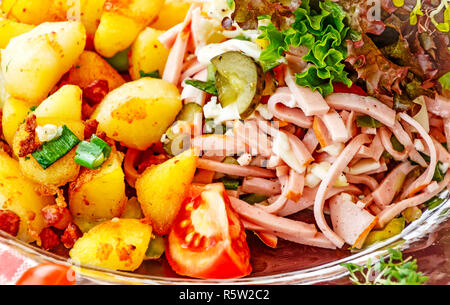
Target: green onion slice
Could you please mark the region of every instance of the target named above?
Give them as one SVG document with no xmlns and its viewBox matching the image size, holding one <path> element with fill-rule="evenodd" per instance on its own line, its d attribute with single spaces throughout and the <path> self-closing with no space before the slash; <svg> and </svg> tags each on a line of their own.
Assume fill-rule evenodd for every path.
<svg viewBox="0 0 450 305">
<path fill-rule="evenodd" d="M 100 168 L 103 163 L 107 160 L 111 152 L 111 147 L 104 141 L 95 135 L 92 135 L 90 142 L 83 141 L 79 144 L 76 153 L 75 162 L 79 164 L 84 167 L 91 169 L 96 169 Z"/>
<path fill-rule="evenodd" d="M 44 143 L 41 148 L 36 151 L 32 153 L 32 155 L 40 165 L 44 169 L 46 169 L 64 156 L 69 152 L 77 145 L 80 141 L 76 135 L 65 125 L 62 128 L 62 132 L 61 136 L 51 141 Z"/>
</svg>

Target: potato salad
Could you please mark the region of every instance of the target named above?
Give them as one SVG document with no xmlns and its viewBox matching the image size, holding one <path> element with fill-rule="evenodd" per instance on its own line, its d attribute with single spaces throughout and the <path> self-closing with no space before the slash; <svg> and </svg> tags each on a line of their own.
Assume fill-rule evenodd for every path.
<svg viewBox="0 0 450 305">
<path fill-rule="evenodd" d="M 358 251 L 399 234 L 425 211 L 445 202 L 450 181 L 450 51 L 449 47 L 450 6 L 448 1 L 380 1 L 378 17 L 374 18 L 367 1 L 263 0 L 1 0 L 0 7 L 0 230 L 22 241 L 67 258 L 75 264 L 128 272 L 140 271 L 147 260 L 169 265 L 177 275 L 202 279 L 226 279 L 250 276 L 253 270 L 248 235 L 255 235 L 262 246 L 275 249 L 281 244 L 299 243 L 312 251 L 316 248 Z"/>
</svg>

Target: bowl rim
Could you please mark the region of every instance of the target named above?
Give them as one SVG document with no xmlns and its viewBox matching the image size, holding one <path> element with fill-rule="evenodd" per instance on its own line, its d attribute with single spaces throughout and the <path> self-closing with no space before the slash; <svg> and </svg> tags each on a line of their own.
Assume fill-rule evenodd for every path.
<svg viewBox="0 0 450 305">
<path fill-rule="evenodd" d="M 388 249 L 392 248 L 400 250 L 405 250 L 409 248 L 416 242 L 421 240 L 438 229 L 440 224 L 450 219 L 450 190 L 441 193 L 439 197 L 447 199 L 441 204 L 432 210 L 425 210 L 420 218 L 411 223 L 399 234 L 365 249 L 358 251 L 344 258 L 327 263 L 318 266 L 271 275 L 258 276 L 227 280 L 204 280 L 189 278 L 178 278 L 136 274 L 121 271 L 117 271 L 90 265 L 77 263 L 71 259 L 62 257 L 26 243 L 0 230 L 0 243 L 5 244 L 37 263 L 55 263 L 72 267 L 76 270 L 79 284 L 134 284 L 157 285 L 256 285 L 313 284 L 335 280 L 349 274 L 348 270 L 340 264 L 347 263 L 365 264 L 370 260 L 374 264 L 382 257 L 389 256 Z"/>
</svg>

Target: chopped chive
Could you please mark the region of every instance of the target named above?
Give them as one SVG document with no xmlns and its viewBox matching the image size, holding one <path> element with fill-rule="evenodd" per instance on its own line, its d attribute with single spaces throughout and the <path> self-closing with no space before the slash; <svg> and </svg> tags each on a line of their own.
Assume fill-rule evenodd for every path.
<svg viewBox="0 0 450 305">
<path fill-rule="evenodd" d="M 44 170 L 49 167 L 54 163 L 71 151 L 80 141 L 74 133 L 65 125 L 62 128 L 62 133 L 60 137 L 49 142 L 44 143 L 41 148 L 36 151 L 32 153 L 32 155 Z"/>
<path fill-rule="evenodd" d="M 34 106 L 30 107 L 31 112 L 32 111 L 35 111 L 37 108 L 37 106 Z"/>
<path fill-rule="evenodd" d="M 100 168 L 103 163 L 107 160 L 111 152 L 111 147 L 104 141 L 95 135 L 92 135 L 90 142 L 82 141 L 78 146 L 76 153 L 75 162 L 84 167 L 91 169 L 96 169 Z"/>
<path fill-rule="evenodd" d="M 223 177 L 222 179 L 221 177 L 221 181 L 224 185 L 225 189 L 230 190 L 238 190 L 238 186 L 239 188 L 240 181 L 235 179 L 231 179 L 227 177 Z"/>
<path fill-rule="evenodd" d="M 252 194 L 247 194 L 240 196 L 240 199 L 250 204 L 260 203 L 268 199 L 268 197 L 266 196 L 261 194 L 251 193 Z"/>
<path fill-rule="evenodd" d="M 426 202 L 425 203 L 429 210 L 431 210 L 437 207 L 445 201 L 445 199 L 444 199 L 436 196 Z"/>
</svg>

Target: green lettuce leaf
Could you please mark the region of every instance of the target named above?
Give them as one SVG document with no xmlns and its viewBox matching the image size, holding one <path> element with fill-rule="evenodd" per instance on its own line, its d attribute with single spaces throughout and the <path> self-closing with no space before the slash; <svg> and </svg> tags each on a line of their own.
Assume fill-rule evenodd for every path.
<svg viewBox="0 0 450 305">
<path fill-rule="evenodd" d="M 325 96 L 333 92 L 333 82 L 342 82 L 350 87 L 352 83 L 347 74 L 344 62 L 347 57 L 346 40 L 359 39 L 360 35 L 346 25 L 347 14 L 337 3 L 330 1 L 319 2 L 320 10 L 316 11 L 311 8 L 308 0 L 304 0 L 299 8 L 294 11 L 295 21 L 289 29 L 279 30 L 273 23 L 260 27 L 262 34 L 259 38 L 269 41 L 269 46 L 261 53 L 260 60 L 265 71 L 271 70 L 284 62 L 284 55 L 290 48 L 304 46 L 310 50 L 302 59 L 309 63 L 309 68 L 302 73 L 296 74 L 296 81 L 298 85 L 310 88 L 314 91 L 318 91 Z"/>
</svg>

